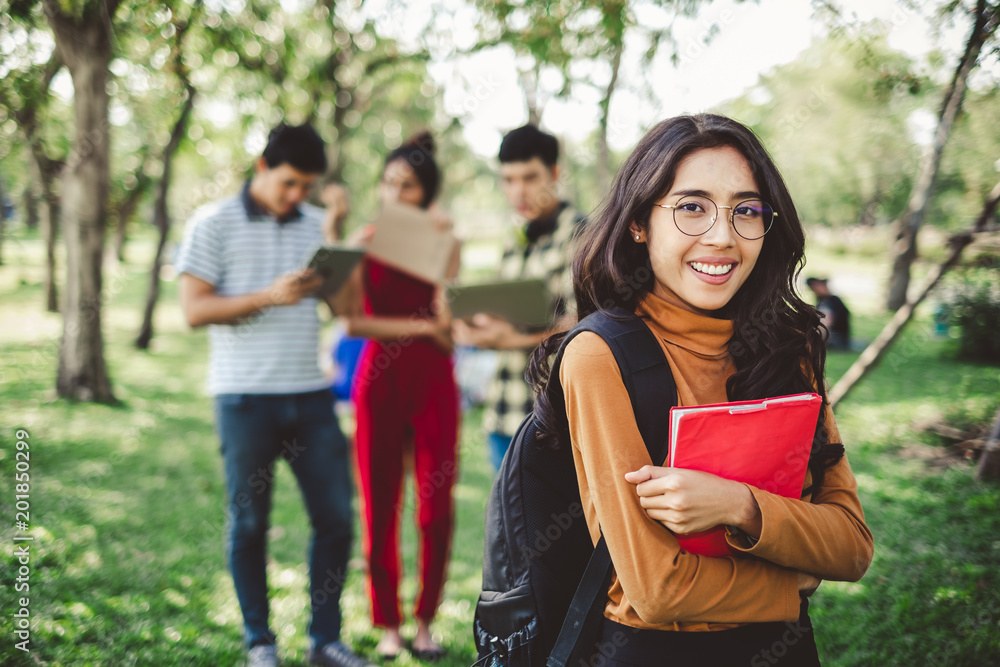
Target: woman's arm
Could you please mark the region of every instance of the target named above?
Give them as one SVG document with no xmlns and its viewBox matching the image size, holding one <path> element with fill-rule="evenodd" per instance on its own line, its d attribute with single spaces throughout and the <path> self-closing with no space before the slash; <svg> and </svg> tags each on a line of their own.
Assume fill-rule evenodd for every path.
<svg viewBox="0 0 1000 667">
<path fill-rule="evenodd" d="M 748 486 L 760 509 L 762 524 L 759 541 L 751 546 L 731 536 L 727 537 L 730 545 L 742 552 L 782 565 L 802 570 L 828 580 L 857 581 L 864 575 L 873 557 L 873 536 L 866 524 L 857 493 L 857 484 L 846 455 L 825 472 L 823 482 L 809 499 L 790 499 Z M 826 405 L 824 423 L 830 442 L 840 442 L 840 436 L 830 408 Z M 811 476 L 807 475 L 806 486 L 811 485 Z"/>
<path fill-rule="evenodd" d="M 708 558 L 682 551 L 672 533 L 647 515 L 625 474 L 652 463 L 634 420 L 633 410 L 612 352 L 597 334 L 581 333 L 567 346 L 560 372 L 583 503 L 591 535 L 595 542 L 603 530 L 624 597 L 643 621 L 657 625 L 679 622 L 737 623 L 788 620 L 798 618 L 800 578 L 798 572 L 759 559 L 736 557 Z"/>
<path fill-rule="evenodd" d="M 424 337 L 429 338 L 446 352 L 452 352 L 452 347 L 449 329 L 441 326 L 437 319 L 368 316 L 348 317 L 347 324 L 347 334 L 351 336 L 360 337 L 383 341 L 395 341 L 406 345 L 410 339 Z"/>
<path fill-rule="evenodd" d="M 734 526 L 755 539 L 760 535 L 762 518 L 755 498 L 747 485 L 720 477 L 711 473 L 680 468 L 646 465 L 637 471 L 626 473 L 625 479 L 635 485 L 640 502 L 650 517 L 659 521 L 674 533 L 686 534 L 708 530 L 720 525 Z"/>
<path fill-rule="evenodd" d="M 625 476 L 628 481 L 637 484 L 636 491 L 648 515 L 674 531 L 682 533 L 697 532 L 721 524 L 733 526 L 755 539 L 747 541 L 743 536 L 727 533 L 727 540 L 734 549 L 791 568 L 814 574 L 821 579 L 855 581 L 861 578 L 871 561 L 873 550 L 872 534 L 866 525 L 857 494 L 857 485 L 845 456 L 827 471 L 823 482 L 811 501 L 788 498 L 702 472 L 653 466 L 646 466 Z M 830 410 L 827 406 L 824 424 L 830 438 L 840 439 Z"/>
</svg>

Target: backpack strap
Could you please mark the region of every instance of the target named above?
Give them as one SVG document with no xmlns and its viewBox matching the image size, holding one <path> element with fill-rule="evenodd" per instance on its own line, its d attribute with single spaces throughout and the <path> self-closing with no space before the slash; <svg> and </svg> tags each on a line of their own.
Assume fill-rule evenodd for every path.
<svg viewBox="0 0 1000 667">
<path fill-rule="evenodd" d="M 570 340 L 583 331 L 591 331 L 601 336 L 614 354 L 630 399 L 638 428 L 654 465 L 661 465 L 668 453 L 669 409 L 677 404 L 676 386 L 659 342 L 639 316 L 620 308 L 609 311 L 598 311 L 581 320 L 565 337 L 553 363 L 549 381 L 559 382 L 559 369 L 563 353 Z M 594 637 L 601 619 L 613 565 L 603 534 L 597 544 L 572 600 L 555 644 L 547 660 L 547 667 L 565 667 L 570 664 L 582 636 Z"/>
<path fill-rule="evenodd" d="M 617 308 L 612 314 L 626 319 L 613 318 L 599 311 L 584 319 L 585 329 L 599 334 L 609 346 L 615 357 L 633 408 L 638 428 L 654 465 L 661 465 L 668 455 L 669 408 L 677 405 L 676 388 L 665 356 L 657 339 L 639 316 Z"/>
</svg>

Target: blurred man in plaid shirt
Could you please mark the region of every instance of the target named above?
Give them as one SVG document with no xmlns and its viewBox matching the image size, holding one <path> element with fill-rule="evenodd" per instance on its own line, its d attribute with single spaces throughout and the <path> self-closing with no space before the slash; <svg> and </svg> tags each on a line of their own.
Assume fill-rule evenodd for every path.
<svg viewBox="0 0 1000 667">
<path fill-rule="evenodd" d="M 518 426 L 532 408 L 533 398 L 531 389 L 524 379 L 524 372 L 533 349 L 549 335 L 569 329 L 576 322 L 575 303 L 572 288 L 572 245 L 584 223 L 584 216 L 569 203 L 560 199 L 557 192 L 559 175 L 557 139 L 530 124 L 510 131 L 503 139 L 499 152 L 501 188 L 517 215 L 524 221 L 505 248 L 498 276 L 504 280 L 539 278 L 547 280 L 553 298 L 554 328 L 542 331 L 522 331 L 503 319 L 481 314 L 474 317 L 471 326 L 461 321 L 454 322 L 455 342 L 497 351 L 498 364 L 496 373 L 487 392 L 483 428 L 488 434 L 491 462 L 498 468 Z"/>
</svg>

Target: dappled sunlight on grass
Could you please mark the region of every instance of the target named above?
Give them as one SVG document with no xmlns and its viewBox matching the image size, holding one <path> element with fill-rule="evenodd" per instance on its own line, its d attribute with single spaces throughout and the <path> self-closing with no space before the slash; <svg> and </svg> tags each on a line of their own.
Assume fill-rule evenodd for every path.
<svg viewBox="0 0 1000 667">
<path fill-rule="evenodd" d="M 231 578 L 227 570 L 218 570 L 212 573 L 210 582 L 202 582 L 203 586 L 210 584 L 204 599 L 208 604 L 206 608 L 208 617 L 214 625 L 231 627 L 241 631 L 242 619 Z M 221 552 L 217 559 L 222 560 Z"/>
<path fill-rule="evenodd" d="M 868 593 L 869 586 L 867 582 L 849 582 L 823 581 L 822 586 L 825 596 L 844 598 L 848 598 Z"/>
</svg>

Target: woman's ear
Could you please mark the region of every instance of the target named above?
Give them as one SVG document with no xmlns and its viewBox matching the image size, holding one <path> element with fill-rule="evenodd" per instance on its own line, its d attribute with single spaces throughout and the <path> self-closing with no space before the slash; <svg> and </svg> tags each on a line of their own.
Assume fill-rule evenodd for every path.
<svg viewBox="0 0 1000 667">
<path fill-rule="evenodd" d="M 629 230 L 631 234 L 632 238 L 635 242 L 640 243 L 645 242 L 645 231 L 639 228 L 639 226 L 635 222 L 631 222 L 629 226 Z"/>
</svg>

